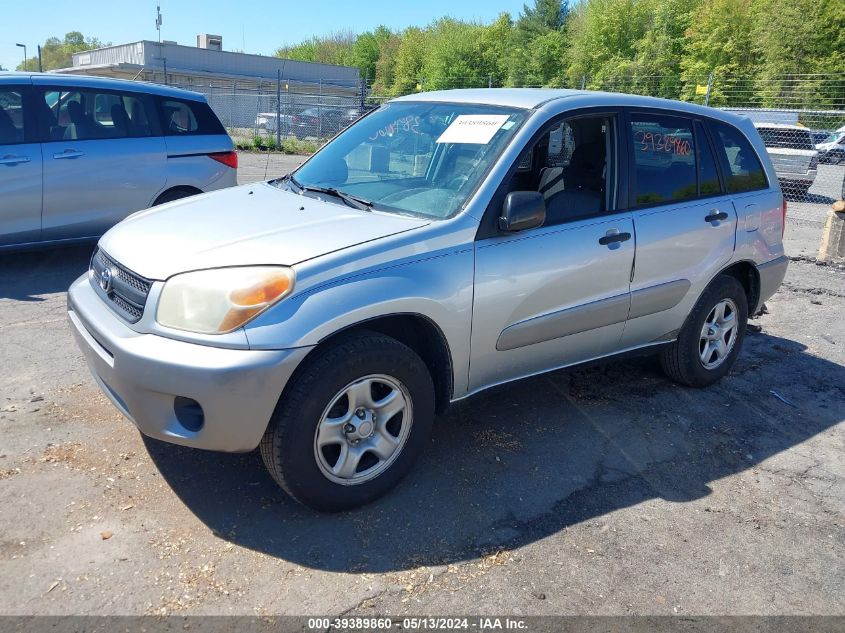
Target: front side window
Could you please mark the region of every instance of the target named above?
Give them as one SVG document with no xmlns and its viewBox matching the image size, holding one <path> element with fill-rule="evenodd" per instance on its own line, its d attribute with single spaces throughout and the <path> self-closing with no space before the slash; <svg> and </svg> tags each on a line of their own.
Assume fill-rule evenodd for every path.
<svg viewBox="0 0 845 633">
<path fill-rule="evenodd" d="M 603 115 L 572 117 L 556 122 L 531 145 L 524 150 L 516 169 L 505 187 L 505 193 L 516 191 L 537 191 L 543 195 L 546 211 L 544 226 L 552 226 L 604 214 L 613 209 L 615 165 L 615 117 Z"/>
<path fill-rule="evenodd" d="M 723 171 L 726 175 L 726 183 L 728 191 L 734 193 L 763 189 L 767 187 L 767 182 L 764 170 L 756 153 L 744 135 L 737 129 L 732 126 L 721 123 L 714 123 L 713 128 L 716 132 L 714 139 L 723 167 Z"/>
<path fill-rule="evenodd" d="M 387 104 L 345 130 L 293 174 L 293 182 L 304 191 L 316 188 L 339 190 L 364 200 L 377 210 L 409 214 L 438 219 L 450 217 L 458 212 L 510 140 L 527 115 L 524 110 L 486 105 L 400 102 Z M 279 185 L 287 186 L 287 180 Z"/>
<path fill-rule="evenodd" d="M 100 91 L 93 89 L 49 90 L 43 92 L 41 98 L 43 102 L 40 106 L 45 122 L 47 141 L 112 139 L 150 136 L 153 132 L 150 123 L 148 107 L 142 95 Z"/>
<path fill-rule="evenodd" d="M 8 88 L 4 87 L 0 89 L 0 145 L 7 145 L 24 143 L 24 122 L 23 99 L 22 89 L 18 88 Z"/>
<path fill-rule="evenodd" d="M 696 147 L 692 121 L 680 117 L 644 114 L 633 114 L 631 118 L 630 131 L 633 146 L 635 195 L 635 205 L 645 205 L 685 200 L 697 197 Z"/>
</svg>

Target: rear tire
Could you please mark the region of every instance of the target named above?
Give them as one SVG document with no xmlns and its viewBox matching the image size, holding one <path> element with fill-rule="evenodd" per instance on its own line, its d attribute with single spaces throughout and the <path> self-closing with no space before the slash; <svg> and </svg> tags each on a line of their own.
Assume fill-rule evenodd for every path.
<svg viewBox="0 0 845 633">
<path fill-rule="evenodd" d="M 729 372 L 740 350 L 744 338 L 748 315 L 747 297 L 744 289 L 737 279 L 728 275 L 719 275 L 706 289 L 695 305 L 677 339 L 661 351 L 660 360 L 664 373 L 675 382 L 694 387 L 706 387 L 716 382 Z"/>
<path fill-rule="evenodd" d="M 435 399 L 433 382 L 425 364 L 415 352 L 395 339 L 370 331 L 344 337 L 307 359 L 287 387 L 277 406 L 260 445 L 261 456 L 271 476 L 296 501 L 320 511 L 341 511 L 365 504 L 385 494 L 408 472 L 426 444 L 433 424 Z"/>
</svg>

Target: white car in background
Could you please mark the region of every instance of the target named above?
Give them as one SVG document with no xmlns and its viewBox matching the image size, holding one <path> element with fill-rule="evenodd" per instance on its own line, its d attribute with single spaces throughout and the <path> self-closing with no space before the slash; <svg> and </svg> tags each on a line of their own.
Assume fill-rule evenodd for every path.
<svg viewBox="0 0 845 633">
<path fill-rule="evenodd" d="M 816 145 L 816 149 L 819 153 L 819 162 L 823 164 L 831 164 L 836 165 L 845 162 L 845 125 L 831 134 L 822 142 Z"/>
<path fill-rule="evenodd" d="M 820 155 L 813 142 L 811 131 L 804 126 L 755 122 L 754 124 L 762 138 L 775 169 L 782 188 L 787 192 L 805 196 L 815 180 Z"/>
</svg>

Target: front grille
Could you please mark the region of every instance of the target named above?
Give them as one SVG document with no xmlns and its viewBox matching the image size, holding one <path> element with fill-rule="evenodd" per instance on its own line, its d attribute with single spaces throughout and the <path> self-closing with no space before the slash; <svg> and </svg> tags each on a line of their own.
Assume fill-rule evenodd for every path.
<svg viewBox="0 0 845 633">
<path fill-rule="evenodd" d="M 102 250 L 98 249 L 92 258 L 89 274 L 89 278 L 93 288 L 122 318 L 131 323 L 137 322 L 143 314 L 145 304 L 152 282 L 138 275 L 119 264 L 112 259 Z"/>
</svg>

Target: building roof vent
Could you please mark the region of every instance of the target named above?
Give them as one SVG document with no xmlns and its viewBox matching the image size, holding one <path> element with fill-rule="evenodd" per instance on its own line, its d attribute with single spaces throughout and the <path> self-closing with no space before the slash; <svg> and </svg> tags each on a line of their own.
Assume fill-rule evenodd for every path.
<svg viewBox="0 0 845 633">
<path fill-rule="evenodd" d="M 209 34 L 199 34 L 197 37 L 197 47 L 210 50 L 222 51 L 222 36 Z"/>
</svg>

